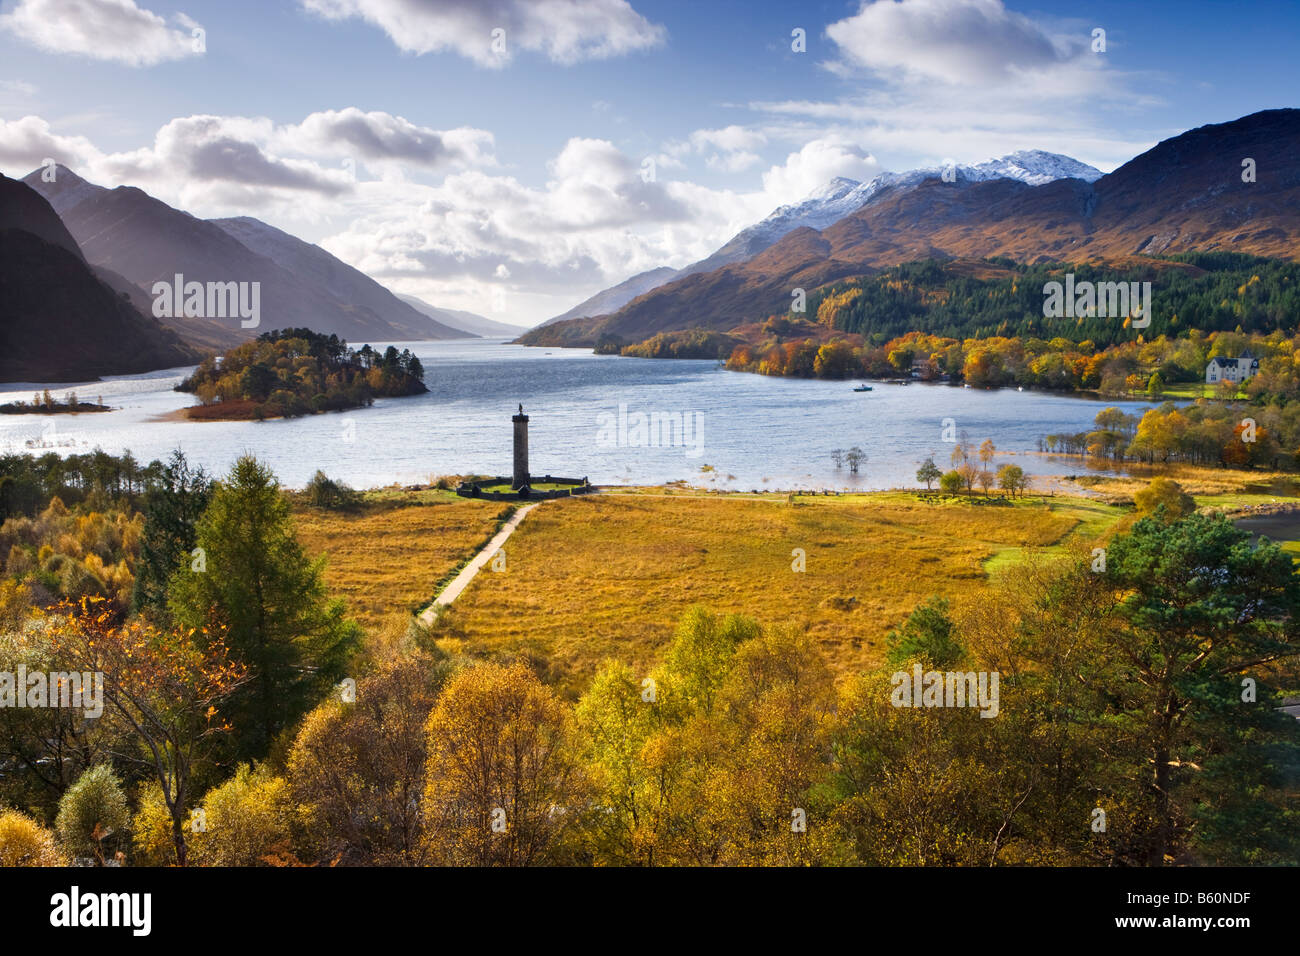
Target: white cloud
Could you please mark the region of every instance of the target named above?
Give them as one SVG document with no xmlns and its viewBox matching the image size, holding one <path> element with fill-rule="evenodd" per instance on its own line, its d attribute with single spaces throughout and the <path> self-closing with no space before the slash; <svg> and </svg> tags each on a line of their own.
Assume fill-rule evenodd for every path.
<svg viewBox="0 0 1300 956">
<path fill-rule="evenodd" d="M 178 117 L 161 126 L 148 146 L 107 155 L 85 138 L 58 135 L 37 115 L 0 123 L 0 165 L 22 174 L 52 157 L 91 180 L 106 185 L 135 184 L 185 208 L 242 210 L 251 213 L 303 204 L 305 194 L 333 198 L 352 191 L 359 169 L 379 170 L 385 178 L 401 184 L 409 172 L 496 165 L 491 132 L 469 128 L 441 131 L 415 125 L 400 117 L 350 108 L 309 114 L 300 124 L 277 125 L 267 118 L 205 115 Z"/>
<path fill-rule="evenodd" d="M 751 150 L 763 145 L 767 142 L 767 137 L 760 131 L 736 125 L 718 129 L 702 129 L 692 132 L 689 138 L 691 144 L 697 151 L 703 151 L 709 147 L 729 152 Z"/>
<path fill-rule="evenodd" d="M 175 118 L 162 126 L 146 146 L 107 154 L 85 139 L 57 135 L 40 116 L 0 123 L 0 167 L 20 177 L 51 156 L 98 185 L 136 185 L 170 204 L 204 218 L 250 214 L 320 244 L 383 281 L 448 294 L 444 300 L 486 312 L 498 301 L 495 290 L 508 290 L 512 315 L 541 318 L 569 308 L 569 298 L 666 262 L 680 264 L 704 256 L 752 218 L 766 213 L 748 197 L 642 176 L 641 157 L 628 155 L 604 139 L 572 138 L 551 158 L 544 183 L 527 185 L 499 170 L 490 154 L 491 133 L 479 130 L 438 131 L 417 127 L 398 117 L 346 109 L 312 114 L 299 123 L 280 125 L 265 117 L 199 115 Z M 335 158 L 346 153 L 360 157 L 355 176 Z M 383 176 L 365 175 L 375 162 Z"/>
<path fill-rule="evenodd" d="M 784 136 L 868 144 L 893 170 L 935 164 L 944 158 L 973 163 L 1021 149 L 1038 148 L 1067 154 L 1105 170 L 1112 168 L 1152 145 L 1148 130 L 1134 136 L 1129 129 L 1135 109 L 1162 104 L 1153 92 L 1164 78 L 1155 72 L 1134 73 L 1120 70 L 1105 56 L 1090 52 L 1091 31 L 1083 21 L 1044 22 L 1009 10 L 998 0 L 862 0 L 858 12 L 825 28 L 840 57 L 823 65 L 857 86 L 859 91 L 833 100 L 754 102 L 748 105 L 782 128 Z"/>
<path fill-rule="evenodd" d="M 710 168 L 729 173 L 738 173 L 761 164 L 763 159 L 758 154 L 747 151 L 738 151 L 712 155 L 706 158 L 706 165 Z"/>
<path fill-rule="evenodd" d="M 71 168 L 83 168 L 94 162 L 102 154 L 85 137 L 63 136 L 53 133 L 45 119 L 35 116 L 26 116 L 14 121 L 0 120 L 0 165 L 21 175 L 41 165 L 48 157 Z"/>
<path fill-rule="evenodd" d="M 140 7 L 132 0 L 21 0 L 10 13 L 0 15 L 0 29 L 6 30 L 28 43 L 48 52 L 79 55 L 136 66 L 147 66 L 198 54 L 190 31 L 198 24 L 181 14 L 176 19 L 182 28 L 169 27 L 163 17 Z"/>
<path fill-rule="evenodd" d="M 798 151 L 790 154 L 783 165 L 774 166 L 763 174 L 764 194 L 777 206 L 797 201 L 835 177 L 843 177 L 862 181 L 870 178 L 881 171 L 876 159 L 860 146 L 832 138 L 820 138 L 807 143 Z"/>
<path fill-rule="evenodd" d="M 837 46 L 846 62 L 882 74 L 892 74 L 953 84 L 1010 82 L 1026 73 L 1042 72 L 1063 64 L 1082 51 L 1081 43 L 1072 50 L 1028 17 L 1006 9 L 1001 0 L 865 0 L 857 14 L 829 25 L 825 32 Z"/>
<path fill-rule="evenodd" d="M 944 88 L 944 92 L 921 89 L 908 96 L 895 91 L 878 92 L 840 101 L 779 101 L 751 103 L 752 107 L 790 125 L 857 143 L 869 143 L 876 155 L 892 157 L 884 167 L 895 170 L 935 164 L 948 157 L 960 162 L 977 162 L 1022 149 L 1037 148 L 1063 153 L 1108 171 L 1155 144 L 1148 131 L 1133 134 L 1121 120 L 1126 116 L 1073 109 L 1067 97 L 1005 96 L 995 108 L 981 91 Z M 1180 130 L 1169 129 L 1167 135 L 1175 135 Z"/>
<path fill-rule="evenodd" d="M 383 29 L 401 50 L 418 54 L 437 53 L 450 50 L 482 66 L 499 67 L 508 63 L 518 49 L 541 53 L 557 63 L 570 64 L 586 60 L 605 59 L 655 47 L 663 42 L 667 31 L 636 12 L 626 0 L 587 0 L 581 4 L 568 0 L 439 0 L 435 4 L 416 0 L 300 0 L 304 9 L 332 20 L 360 18 Z"/>
<path fill-rule="evenodd" d="M 707 168 L 734 174 L 762 164 L 762 158 L 755 150 L 767 144 L 768 138 L 761 130 L 734 124 L 723 128 L 694 130 L 686 140 L 667 144 L 666 149 L 670 156 L 678 157 L 692 151 L 703 155 Z"/>
<path fill-rule="evenodd" d="M 485 130 L 466 128 L 444 131 L 418 126 L 401 117 L 380 111 L 364 112 L 354 107 L 313 113 L 301 123 L 284 131 L 285 142 L 300 148 L 340 155 L 355 155 L 370 161 L 394 161 L 429 168 L 437 168 L 453 164 L 470 165 L 490 165 L 496 163 L 492 156 L 493 135 Z"/>
<path fill-rule="evenodd" d="M 750 104 L 765 122 L 704 130 L 653 151 L 658 176 L 643 178 L 642 158 L 604 139 L 573 137 L 555 152 L 540 178 L 524 181 L 494 154 L 492 132 L 472 129 L 441 131 L 415 125 L 402 117 L 350 108 L 317 112 L 285 125 L 264 117 L 198 115 L 172 119 L 141 148 L 106 154 L 85 138 L 58 135 L 37 115 L 0 124 L 0 168 L 21 176 L 51 156 L 102 186 L 137 185 L 173 205 L 205 218 L 250 214 L 315 243 L 395 289 L 419 294 L 437 304 L 490 313 L 506 292 L 506 318 L 537 321 L 566 310 L 581 298 L 641 271 L 665 265 L 679 267 L 703 258 L 781 205 L 799 201 L 837 175 L 864 181 L 882 170 L 875 156 L 921 154 L 919 162 L 889 165 L 898 170 L 948 157 L 975 162 L 1023 147 L 1054 149 L 1098 164 L 1099 154 L 1134 155 L 1150 142 L 1128 146 L 1084 115 L 1024 97 L 1006 97 L 1006 109 L 987 114 L 970 112 L 974 94 L 945 87 L 943 92 L 917 91 L 904 97 L 882 90 L 839 103 L 791 102 Z M 719 170 L 744 166 L 754 172 L 721 188 L 685 179 L 684 159 L 701 156 Z M 782 158 L 764 169 L 760 150 L 776 151 Z"/>
<path fill-rule="evenodd" d="M 266 148 L 277 132 L 269 119 L 196 115 L 171 120 L 158 131 L 151 147 L 105 156 L 97 163 L 113 180 L 135 184 L 180 184 L 190 199 L 202 196 L 207 186 L 233 186 L 246 196 L 263 190 L 317 193 L 334 196 L 348 189 L 348 176 L 341 170 L 327 170 L 313 160 L 280 156 Z"/>
</svg>

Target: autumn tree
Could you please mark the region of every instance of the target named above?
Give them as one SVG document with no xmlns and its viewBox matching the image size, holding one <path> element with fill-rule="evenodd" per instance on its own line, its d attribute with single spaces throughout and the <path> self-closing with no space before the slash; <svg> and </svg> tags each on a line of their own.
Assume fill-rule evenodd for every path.
<svg viewBox="0 0 1300 956">
<path fill-rule="evenodd" d="M 975 484 L 983 472 L 971 460 L 967 459 L 957 467 L 956 472 L 960 477 L 963 485 L 968 493 L 972 491 Z"/>
<path fill-rule="evenodd" d="M 1007 464 L 1000 467 L 997 473 L 998 486 L 1012 495 L 1018 495 L 1026 485 L 1025 475 L 1021 466 Z"/>
<path fill-rule="evenodd" d="M 942 474 L 940 481 L 940 490 L 946 495 L 955 495 L 960 494 L 964 484 L 963 476 L 956 470 L 951 470 Z"/>
<path fill-rule="evenodd" d="M 118 847 L 125 845 L 123 841 L 130 817 L 121 782 L 107 763 L 103 763 L 86 770 L 62 797 L 55 827 L 61 844 L 71 856 L 90 856 L 101 866 L 114 857 Z"/>
<path fill-rule="evenodd" d="M 1131 781 L 1143 758 L 1138 745 L 1114 707 L 1114 684 L 1122 678 L 1105 650 L 1107 636 L 1115 626 L 1115 595 L 1094 569 L 1094 557 L 1085 547 L 1059 555 L 1031 552 L 996 576 L 993 585 L 964 602 L 953 623 L 975 666 L 1000 675 L 1000 704 L 997 718 L 980 721 L 978 736 L 971 741 L 982 767 L 993 771 L 983 803 L 997 810 L 990 816 L 964 814 L 965 840 L 979 839 L 987 864 L 1038 865 L 1112 865 L 1135 862 L 1134 851 L 1149 824 Z M 1097 830 L 1098 811 L 1104 814 L 1104 830 Z"/>
<path fill-rule="evenodd" d="M 375 672 L 357 681 L 352 701 L 337 693 L 316 707 L 302 722 L 288 759 L 288 777 L 294 798 L 307 810 L 314 859 L 378 865 L 415 865 L 423 862 L 426 850 L 420 828 L 421 804 L 426 781 L 426 724 L 445 674 L 444 664 L 417 652 L 382 660 Z"/>
<path fill-rule="evenodd" d="M 774 627 L 739 646 L 723 684 L 715 712 L 716 736 L 722 748 L 707 790 L 711 799 L 700 810 L 723 841 L 717 863 L 746 865 L 807 865 L 817 858 L 816 842 L 808 835 L 824 822 L 809 797 L 827 773 L 836 702 L 833 675 L 814 639 L 797 626 Z"/>
<path fill-rule="evenodd" d="M 851 346 L 842 340 L 823 344 L 817 351 L 814 361 L 814 373 L 818 378 L 841 379 L 851 374 L 855 368 L 854 354 Z"/>
<path fill-rule="evenodd" d="M 1196 504 L 1192 496 L 1186 493 L 1176 480 L 1165 478 L 1156 478 L 1133 495 L 1138 515 L 1153 515 L 1162 507 L 1165 521 L 1174 521 L 1195 511 Z"/>
<path fill-rule="evenodd" d="M 111 760 L 113 754 L 131 745 L 122 728 L 110 721 L 84 719 L 84 710 L 66 707 L 0 707 L 0 764 L 18 771 L 0 774 L 0 805 L 19 806 L 53 821 L 66 792 L 89 767 Z M 15 674 L 23 667 L 30 673 L 72 671 L 76 662 L 47 637 L 45 622 L 39 614 L 19 623 L 19 629 L 0 632 L 0 673 Z M 5 590 L 0 583 L 0 597 Z"/>
<path fill-rule="evenodd" d="M 292 846 L 296 832 L 303 823 L 303 813 L 293 800 L 288 783 L 264 766 L 253 768 L 244 763 L 238 767 L 234 776 L 205 795 L 203 803 L 203 824 L 192 836 L 194 864 L 208 866 L 248 867 L 294 861 Z"/>
<path fill-rule="evenodd" d="M 66 867 L 69 861 L 58 849 L 53 834 L 27 815 L 15 810 L 0 810 L 0 867 Z"/>
<path fill-rule="evenodd" d="M 427 726 L 428 754 L 424 805 L 425 833 L 432 861 L 442 865 L 528 865 L 555 862 L 562 857 L 562 838 L 583 804 L 581 775 L 571 747 L 571 715 L 566 705 L 525 666 L 485 663 L 467 667 L 451 679 L 431 713 Z"/>
<path fill-rule="evenodd" d="M 870 671 L 851 677 L 840 691 L 828 778 L 822 793 L 827 806 L 810 835 L 822 845 L 823 859 L 840 864 L 876 865 L 987 865 L 1000 819 L 999 785 L 996 766 L 990 766 L 984 743 L 990 721 L 981 719 L 977 710 L 962 708 L 903 708 L 891 706 L 891 679 L 886 671 Z"/>
<path fill-rule="evenodd" d="M 600 667 L 576 709 L 577 746 L 593 790 L 593 794 L 602 811 L 590 814 L 583 828 L 590 858 L 614 865 L 654 865 L 670 859 L 669 832 L 673 824 L 674 792 L 679 777 L 672 740 L 672 720 L 661 705 L 659 686 L 664 674 L 639 678 L 628 665 L 610 660 Z"/>
<path fill-rule="evenodd" d="M 119 758 L 125 764 L 143 770 L 156 780 L 170 821 L 175 863 L 185 865 L 187 857 L 186 835 L 193 798 L 192 785 L 196 769 L 209 758 L 219 737 L 230 729 L 220 711 L 246 678 L 246 668 L 230 660 L 221 634 L 158 629 L 138 619 L 119 625 L 102 601 L 86 599 L 78 606 L 63 605 L 52 615 L 46 632 L 52 648 L 75 670 L 103 674 L 104 719 L 113 719 L 134 742 Z"/>
<path fill-rule="evenodd" d="M 603 666 L 577 709 L 578 741 L 600 811 L 589 814 L 583 825 L 591 861 L 647 865 L 702 864 L 810 863 L 816 853 L 808 838 L 809 792 L 824 773 L 834 695 L 830 671 L 811 638 L 795 628 L 773 628 L 765 634 L 751 618 L 717 615 L 696 606 L 683 615 L 663 664 L 641 679 L 628 666 L 611 662 Z"/>
</svg>

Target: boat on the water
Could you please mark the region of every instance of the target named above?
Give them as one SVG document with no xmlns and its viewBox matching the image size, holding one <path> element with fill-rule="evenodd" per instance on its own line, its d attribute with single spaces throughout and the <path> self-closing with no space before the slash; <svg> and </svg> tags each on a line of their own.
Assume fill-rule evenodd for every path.
<svg viewBox="0 0 1300 956">
<path fill-rule="evenodd" d="M 858 386 L 854 387 L 853 392 L 868 392 L 873 391 L 873 387 L 864 383 Z"/>
</svg>

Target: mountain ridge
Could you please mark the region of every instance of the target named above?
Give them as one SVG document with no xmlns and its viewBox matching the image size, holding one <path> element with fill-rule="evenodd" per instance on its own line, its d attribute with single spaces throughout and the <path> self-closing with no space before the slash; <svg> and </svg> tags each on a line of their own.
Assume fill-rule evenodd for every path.
<svg viewBox="0 0 1300 956">
<path fill-rule="evenodd" d="M 665 267 L 640 273 L 581 302 L 568 311 L 541 324 L 538 328 L 570 319 L 610 314 L 633 300 L 668 282 L 751 259 L 797 228 L 824 229 L 867 204 L 887 188 L 912 187 L 929 178 L 941 178 L 948 169 L 959 183 L 1005 178 L 1036 185 L 1064 178 L 1077 178 L 1092 182 L 1103 175 L 1100 170 L 1065 155 L 1041 150 L 1022 150 L 975 164 L 922 167 L 901 172 L 884 171 L 866 182 L 836 176 L 800 201 L 780 206 L 764 219 L 741 230 L 710 256 L 677 270 Z"/>
</svg>

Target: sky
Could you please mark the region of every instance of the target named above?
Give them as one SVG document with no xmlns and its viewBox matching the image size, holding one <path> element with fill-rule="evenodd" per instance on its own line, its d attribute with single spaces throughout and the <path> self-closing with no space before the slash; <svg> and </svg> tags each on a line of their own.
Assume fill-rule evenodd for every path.
<svg viewBox="0 0 1300 956">
<path fill-rule="evenodd" d="M 683 266 L 710 254 L 738 231 L 838 176 L 862 180 L 884 171 L 980 161 L 1030 147 L 1059 152 L 1109 171 L 1161 140 L 1194 127 L 1286 105 L 1300 86 L 1300 3 L 948 0 L 0 0 L 0 171 L 16 178 L 52 158 L 101 186 L 134 185 L 199 217 L 251 215 L 320 246 L 396 290 L 526 327 L 562 312 L 599 290 L 652 267 Z"/>
</svg>

